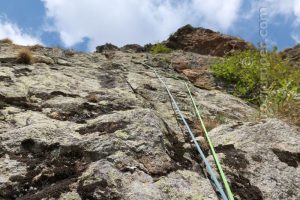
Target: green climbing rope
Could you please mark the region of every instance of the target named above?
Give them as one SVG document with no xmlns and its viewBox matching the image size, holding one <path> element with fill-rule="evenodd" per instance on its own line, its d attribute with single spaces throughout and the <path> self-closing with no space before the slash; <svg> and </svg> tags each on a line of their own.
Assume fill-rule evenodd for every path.
<svg viewBox="0 0 300 200">
<path fill-rule="evenodd" d="M 228 200 L 228 199 L 223 189 L 211 167 L 203 152 L 194 135 L 184 116 L 179 108 L 177 103 L 174 98 L 165 82 L 158 74 L 155 69 L 154 72 L 158 78 L 159 80 L 166 89 L 167 92 L 180 117 L 181 118 L 189 133 L 201 158 L 205 164 L 208 174 L 210 175 L 212 180 L 213 180 L 216 191 L 220 192 L 221 195 L 223 200 Z"/>
<path fill-rule="evenodd" d="M 234 200 L 234 198 L 229 185 L 226 177 L 220 164 L 217 154 L 216 154 L 211 140 L 208 135 L 208 133 L 206 129 L 203 121 L 197 106 L 193 97 L 190 90 L 186 82 L 185 84 L 187 89 L 189 93 L 193 106 L 197 116 L 204 131 L 205 137 L 209 145 L 209 147 L 213 156 L 214 160 L 219 172 L 223 183 L 229 200 Z"/>
</svg>

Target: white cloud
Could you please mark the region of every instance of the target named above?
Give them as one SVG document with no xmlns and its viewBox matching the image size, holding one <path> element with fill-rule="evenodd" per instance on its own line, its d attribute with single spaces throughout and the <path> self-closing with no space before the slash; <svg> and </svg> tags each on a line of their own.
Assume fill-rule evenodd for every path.
<svg viewBox="0 0 300 200">
<path fill-rule="evenodd" d="M 300 1 L 298 0 L 287 0 L 281 1 L 283 0 L 265 0 L 265 3 L 269 11 L 271 16 L 281 15 L 286 17 L 290 17 L 294 19 L 294 26 L 296 26 L 300 25 Z"/>
<path fill-rule="evenodd" d="M 260 0 L 258 1 L 252 1 L 251 4 L 251 11 L 252 15 L 257 14 L 260 8 L 265 8 L 265 10 L 269 13 L 267 13 L 269 17 L 274 17 L 277 15 L 291 16 L 295 14 L 295 7 L 297 3 L 297 1 L 295 0 L 283 0 L 285 1 L 279 0 Z"/>
<path fill-rule="evenodd" d="M 297 23 L 299 26 L 300 22 L 300 1 L 298 0 L 299 1 L 295 1 L 294 5 L 295 3 L 294 8 L 294 13 L 297 17 Z"/>
<path fill-rule="evenodd" d="M 8 38 L 12 40 L 14 43 L 22 45 L 27 45 L 42 44 L 42 43 L 39 39 L 28 34 L 22 32 L 22 31 L 17 25 L 10 22 L 6 20 L 2 20 L 0 17 L 0 39 Z"/>
<path fill-rule="evenodd" d="M 291 34 L 291 38 L 297 43 L 299 43 L 300 42 L 300 38 L 298 32 L 300 24 L 300 1 L 298 0 L 287 0 L 283 1 L 279 0 L 265 0 L 266 2 L 266 4 L 270 11 L 271 17 L 276 17 L 274 16 L 280 15 L 284 16 L 288 18 L 292 18 L 293 20 L 292 28 L 294 29 Z"/>
<path fill-rule="evenodd" d="M 297 43 L 300 43 L 300 34 L 298 33 L 293 32 L 291 35 L 292 39 Z"/>
<path fill-rule="evenodd" d="M 107 1 L 101 0 L 40 0 L 44 3 L 47 10 L 47 18 L 53 23 L 51 28 L 59 33 L 62 40 L 66 46 L 72 46 L 80 42 L 85 38 L 90 38 L 89 47 L 91 51 L 97 45 L 109 42 L 119 45 L 134 43 L 144 44 L 150 42 L 154 42 L 165 39 L 179 27 L 188 23 L 199 26 L 203 26 L 207 28 L 212 28 L 221 31 L 227 31 L 237 19 L 239 10 L 242 0 L 228 0 L 224 1 L 216 0 L 125 0 L 111 0 Z"/>
<path fill-rule="evenodd" d="M 291 20 L 292 22 L 291 27 L 293 30 L 290 35 L 293 40 L 298 43 L 300 42 L 299 28 L 300 26 L 300 0 L 262 0 L 258 1 L 253 1 L 252 4 L 251 12 L 252 17 L 258 14 L 259 9 L 261 8 L 265 8 L 266 16 L 268 19 L 269 23 L 278 24 L 279 26 L 281 22 L 277 22 L 276 19 L 277 16 L 281 16 L 285 18 L 287 20 Z"/>
</svg>

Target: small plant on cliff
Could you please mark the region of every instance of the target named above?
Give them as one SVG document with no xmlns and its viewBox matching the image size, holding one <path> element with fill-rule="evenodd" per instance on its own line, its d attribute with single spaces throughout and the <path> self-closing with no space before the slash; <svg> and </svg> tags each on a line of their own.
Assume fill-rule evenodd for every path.
<svg viewBox="0 0 300 200">
<path fill-rule="evenodd" d="M 249 100 L 257 100 L 254 98 L 258 97 L 259 93 L 260 84 L 259 82 L 260 78 L 259 67 L 259 52 L 246 51 L 234 54 L 233 56 L 228 56 L 223 60 L 221 60 L 212 66 L 214 76 L 224 81 L 228 84 L 234 85 L 233 94 L 242 98 L 246 98 Z"/>
<path fill-rule="evenodd" d="M 20 50 L 17 56 L 17 62 L 23 64 L 31 64 L 33 59 L 32 56 L 32 54 L 30 50 L 26 48 L 21 50 Z"/>
<path fill-rule="evenodd" d="M 233 94 L 240 97 L 245 98 L 250 101 L 255 102 L 259 101 L 262 94 L 264 95 L 268 92 L 277 90 L 285 88 L 286 90 L 290 90 L 295 87 L 299 88 L 300 80 L 300 72 L 295 67 L 289 66 L 287 61 L 282 59 L 277 53 L 273 52 L 266 53 L 262 59 L 259 51 L 244 51 L 227 57 L 223 60 L 216 63 L 212 66 L 213 73 L 216 77 L 221 79 L 227 83 L 234 85 Z"/>
<path fill-rule="evenodd" d="M 260 51 L 254 50 L 248 50 L 228 56 L 214 64 L 212 68 L 214 76 L 222 80 L 233 88 L 233 94 L 237 96 L 245 99 L 252 103 L 253 103 L 262 107 L 264 112 L 273 113 L 280 113 L 281 108 L 285 107 L 293 101 L 295 96 L 300 92 L 300 70 L 288 64 L 288 60 L 284 59 L 274 50 L 270 52 L 261 53 Z"/>
<path fill-rule="evenodd" d="M 159 43 L 154 45 L 153 45 L 150 50 L 150 52 L 154 54 L 163 53 L 171 53 L 172 51 L 173 50 L 169 48 L 164 45 L 164 44 Z"/>
</svg>

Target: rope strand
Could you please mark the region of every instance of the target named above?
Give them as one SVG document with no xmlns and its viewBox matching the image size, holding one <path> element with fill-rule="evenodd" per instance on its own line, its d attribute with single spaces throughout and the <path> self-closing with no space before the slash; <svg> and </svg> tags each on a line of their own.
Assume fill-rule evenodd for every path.
<svg viewBox="0 0 300 200">
<path fill-rule="evenodd" d="M 162 84 L 163 84 L 167 91 L 176 109 L 187 129 L 195 145 L 197 150 L 200 155 L 200 158 L 204 161 L 206 168 L 214 183 L 217 190 L 218 191 L 219 191 L 223 199 L 224 200 L 228 200 L 228 199 L 221 185 L 217 179 L 210 165 L 207 160 L 196 139 L 190 128 L 183 115 L 177 104 L 165 82 L 162 79 L 154 69 L 154 71 L 155 73 L 158 78 Z"/>
<path fill-rule="evenodd" d="M 186 87 L 189 93 L 192 103 L 198 119 L 199 119 L 201 125 L 203 130 L 204 130 L 204 134 L 207 142 L 208 142 L 210 149 L 216 165 L 220 174 L 221 178 L 225 188 L 227 194 L 229 198 L 229 200 L 234 200 L 233 194 L 232 193 L 225 175 L 219 161 L 218 157 L 216 153 L 212 142 L 209 136 L 206 128 L 203 121 L 197 106 L 189 88 L 186 82 L 185 83 Z"/>
</svg>

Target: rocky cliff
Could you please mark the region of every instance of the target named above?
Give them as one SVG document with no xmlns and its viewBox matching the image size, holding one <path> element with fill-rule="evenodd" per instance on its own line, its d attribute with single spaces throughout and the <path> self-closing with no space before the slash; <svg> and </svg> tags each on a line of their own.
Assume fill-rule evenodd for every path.
<svg viewBox="0 0 300 200">
<path fill-rule="evenodd" d="M 190 25 L 186 25 L 178 30 L 168 38 L 168 40 L 164 42 L 167 46 L 173 49 L 180 49 L 185 51 L 189 51 L 201 54 L 203 55 L 222 56 L 238 51 L 241 51 L 255 48 L 252 44 L 245 41 L 239 38 L 212 31 L 213 30 L 202 28 L 195 28 Z"/>
<path fill-rule="evenodd" d="M 176 199 L 219 199 L 209 180 L 184 127 L 175 114 L 165 89 L 160 83 L 154 73 L 152 67 L 162 76 L 170 88 L 190 125 L 198 136 L 203 135 L 197 123 L 189 97 L 184 85 L 184 81 L 188 82 L 205 119 L 212 124 L 210 133 L 236 199 L 258 200 L 263 199 L 300 199 L 300 135 L 295 128 L 277 119 L 258 119 L 256 110 L 237 98 L 217 90 L 214 80 L 209 71 L 209 66 L 215 57 L 177 50 L 169 54 L 136 53 L 126 50 L 114 49 L 100 53 L 78 53 L 54 48 L 32 47 L 34 63 L 29 65 L 17 63 L 17 55 L 22 47 L 7 43 L 0 43 L 0 199 L 62 199 Z M 210 163 L 214 162 L 203 142 Z"/>
<path fill-rule="evenodd" d="M 299 69 L 300 67 L 299 68 L 300 56 L 300 44 L 297 44 L 297 45 L 291 48 L 288 48 L 282 51 L 281 53 L 284 58 L 289 58 L 290 62 L 290 63 L 296 65 Z"/>
</svg>

